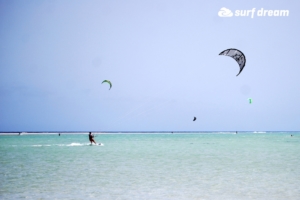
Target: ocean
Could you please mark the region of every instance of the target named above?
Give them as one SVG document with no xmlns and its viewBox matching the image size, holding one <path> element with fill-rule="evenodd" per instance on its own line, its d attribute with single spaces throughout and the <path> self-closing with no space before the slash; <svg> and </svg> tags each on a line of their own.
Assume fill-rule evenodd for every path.
<svg viewBox="0 0 300 200">
<path fill-rule="evenodd" d="M 145 199 L 166 200 L 170 199 L 179 200 L 211 200 L 260 199 L 265 200 L 300 199 L 300 132 L 241 132 L 237 134 L 233 132 L 169 133 L 130 133 L 106 133 L 96 134 L 95 140 L 104 144 L 101 146 L 89 146 L 88 133 L 73 134 L 69 133 L 55 134 L 34 134 L 10 135 L 0 134 L 0 199 L 97 199 L 106 200 Z"/>
</svg>

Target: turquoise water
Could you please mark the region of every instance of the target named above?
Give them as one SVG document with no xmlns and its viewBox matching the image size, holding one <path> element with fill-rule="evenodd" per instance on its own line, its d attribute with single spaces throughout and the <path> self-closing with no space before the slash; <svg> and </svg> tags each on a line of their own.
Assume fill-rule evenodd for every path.
<svg viewBox="0 0 300 200">
<path fill-rule="evenodd" d="M 83 134 L 41 135 L 0 136 L 0 199 L 273 199 L 300 199 L 300 156 L 300 133 L 246 133 L 238 134 L 222 133 L 178 134 L 102 134 L 95 137 L 96 141 L 105 144 L 101 146 L 89 146 L 87 134 Z"/>
</svg>

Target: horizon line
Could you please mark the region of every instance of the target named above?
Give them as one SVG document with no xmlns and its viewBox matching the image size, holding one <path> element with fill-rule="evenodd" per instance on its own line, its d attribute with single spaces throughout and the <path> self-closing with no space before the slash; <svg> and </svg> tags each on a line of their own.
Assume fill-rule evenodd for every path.
<svg viewBox="0 0 300 200">
<path fill-rule="evenodd" d="M 287 131 L 285 130 L 273 131 L 267 130 L 269 131 L 261 130 L 250 130 L 236 131 L 238 130 L 232 131 L 224 131 L 220 130 L 210 131 L 102 131 L 104 130 L 100 131 L 94 130 L 92 131 L 0 131 L 0 135 L 2 133 L 90 133 L 88 132 L 97 133 L 194 133 L 213 132 L 300 132 L 300 131 Z"/>
</svg>

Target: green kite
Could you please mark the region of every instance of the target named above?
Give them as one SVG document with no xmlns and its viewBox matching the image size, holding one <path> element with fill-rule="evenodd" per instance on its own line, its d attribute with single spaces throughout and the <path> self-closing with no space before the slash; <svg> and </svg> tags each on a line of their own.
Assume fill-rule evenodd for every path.
<svg viewBox="0 0 300 200">
<path fill-rule="evenodd" d="M 112 85 L 112 84 L 109 80 L 105 80 L 101 83 L 103 84 L 104 83 L 108 83 L 110 86 L 109 91 L 111 89 Z"/>
<path fill-rule="evenodd" d="M 252 105 L 252 99 L 250 97 L 248 100 L 250 105 L 251 103 Z"/>
</svg>

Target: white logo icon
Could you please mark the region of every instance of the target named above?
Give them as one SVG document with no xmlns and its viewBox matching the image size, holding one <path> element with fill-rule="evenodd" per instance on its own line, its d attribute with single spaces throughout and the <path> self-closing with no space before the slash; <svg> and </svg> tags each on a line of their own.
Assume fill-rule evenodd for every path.
<svg viewBox="0 0 300 200">
<path fill-rule="evenodd" d="M 219 16 L 222 17 L 232 17 L 233 15 L 232 11 L 224 7 L 223 8 L 222 7 L 218 13 Z"/>
</svg>

